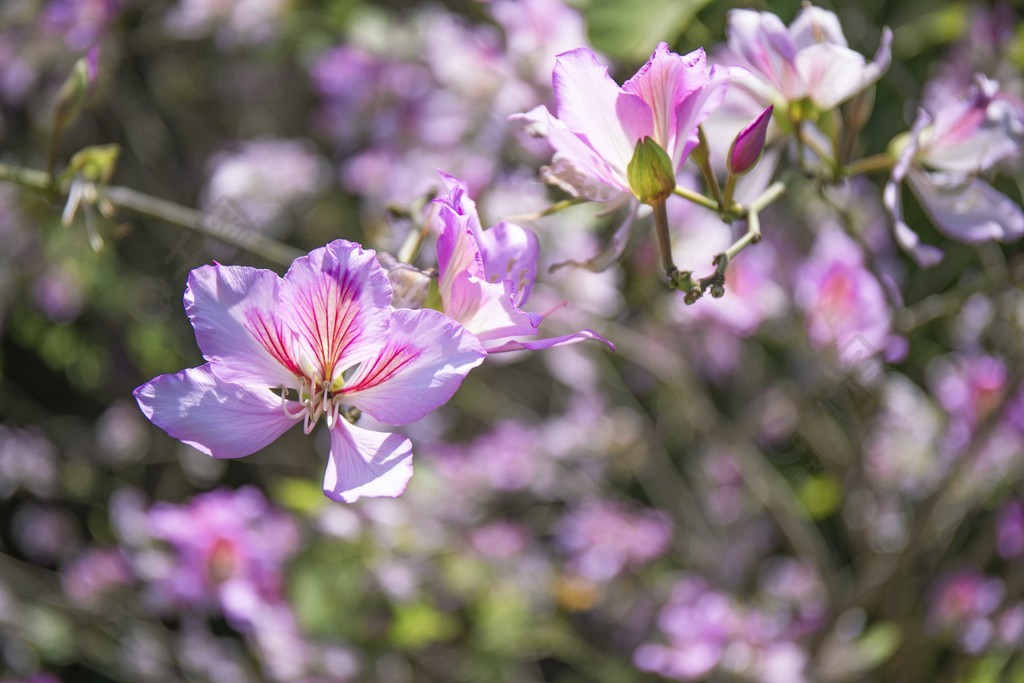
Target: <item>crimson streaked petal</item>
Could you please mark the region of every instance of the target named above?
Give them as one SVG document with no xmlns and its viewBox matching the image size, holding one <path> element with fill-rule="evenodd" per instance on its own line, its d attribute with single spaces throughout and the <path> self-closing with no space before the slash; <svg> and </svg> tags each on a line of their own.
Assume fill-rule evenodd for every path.
<svg viewBox="0 0 1024 683">
<path fill-rule="evenodd" d="M 224 382 L 214 375 L 209 363 L 199 367 L 187 369 L 175 374 L 162 375 L 138 387 L 133 394 L 146 417 L 170 435 L 215 458 L 238 458 L 254 453 L 275 440 L 296 423 L 297 419 L 284 415 L 281 398 L 269 390 Z"/>
<path fill-rule="evenodd" d="M 351 503 L 362 497 L 396 497 L 403 492 L 412 475 L 412 446 L 409 440 L 398 434 L 377 432 L 356 427 L 342 420 L 330 432 L 331 443 L 329 459 L 324 479 L 323 491 L 332 500 Z"/>
<path fill-rule="evenodd" d="M 392 424 L 403 424 L 417 420 L 447 402 L 458 388 L 467 373 L 482 362 L 486 354 L 478 340 L 446 315 L 432 310 L 401 310 L 394 311 L 391 317 L 386 341 L 375 357 L 363 363 L 341 392 L 346 396 L 345 401 L 380 421 Z"/>
<path fill-rule="evenodd" d="M 197 268 L 190 273 L 184 299 L 185 308 L 195 330 L 198 345 L 217 376 L 225 382 L 257 384 L 263 386 L 291 386 L 299 372 L 291 354 L 290 337 L 275 313 L 281 279 L 271 271 L 246 267 L 213 265 Z"/>
<path fill-rule="evenodd" d="M 319 373 L 321 380 L 334 381 L 347 368 L 372 356 L 385 338 L 392 294 L 390 283 L 374 252 L 349 241 L 337 240 L 294 261 L 285 276 L 280 295 L 282 307 L 279 315 L 296 335 L 296 344 L 302 357 L 299 362 L 310 375 Z"/>
</svg>

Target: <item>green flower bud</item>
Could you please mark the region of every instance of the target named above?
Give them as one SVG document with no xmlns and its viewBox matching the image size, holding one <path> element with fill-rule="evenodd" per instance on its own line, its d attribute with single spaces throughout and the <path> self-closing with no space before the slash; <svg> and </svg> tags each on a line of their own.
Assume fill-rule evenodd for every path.
<svg viewBox="0 0 1024 683">
<path fill-rule="evenodd" d="M 672 194 L 676 186 L 675 174 L 672 162 L 663 148 L 649 136 L 637 143 L 633 156 L 627 167 L 627 178 L 634 195 L 643 203 L 651 204 L 663 200 Z"/>
</svg>

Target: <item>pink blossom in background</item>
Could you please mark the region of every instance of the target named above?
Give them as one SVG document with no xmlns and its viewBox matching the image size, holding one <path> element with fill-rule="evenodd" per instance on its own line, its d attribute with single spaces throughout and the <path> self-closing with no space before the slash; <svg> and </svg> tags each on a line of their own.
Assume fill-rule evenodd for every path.
<svg viewBox="0 0 1024 683">
<path fill-rule="evenodd" d="M 146 416 L 172 436 L 215 458 L 243 457 L 263 448 L 300 421 L 308 434 L 323 417 L 331 434 L 330 455 L 324 482 L 326 496 L 351 503 L 362 496 L 399 496 L 412 474 L 411 443 L 402 436 L 367 430 L 350 423 L 345 413 L 357 409 L 386 424 L 403 424 L 418 420 L 450 399 L 468 372 L 486 356 L 477 339 L 443 314 L 430 310 L 391 310 L 391 286 L 373 251 L 339 239 L 294 261 L 283 279 L 270 271 L 234 266 L 204 266 L 191 273 L 184 300 L 207 364 L 171 375 L 163 375 L 137 388 L 134 395 Z"/>
<path fill-rule="evenodd" d="M 975 653 L 983 651 L 995 635 L 991 617 L 999 607 L 1004 594 L 1004 582 L 995 578 L 990 579 L 975 567 L 965 567 L 946 574 L 938 581 L 933 589 L 928 619 L 932 627 L 951 634 L 966 651 Z"/>
<path fill-rule="evenodd" d="M 281 16 L 287 8 L 288 0 L 179 0 L 178 4 L 166 17 L 165 24 L 169 33 L 175 37 L 192 39 L 215 34 L 219 42 L 225 46 L 232 47 L 239 45 L 264 43 L 274 37 L 279 27 Z"/>
<path fill-rule="evenodd" d="M 545 179 L 573 195 L 596 201 L 620 200 L 633 193 L 627 178 L 627 169 L 637 143 L 649 136 L 668 153 L 674 169 L 679 169 L 697 143 L 697 127 L 722 101 L 725 95 L 726 70 L 708 65 L 702 48 L 683 56 L 670 52 L 666 43 L 660 43 L 646 64 L 620 88 L 590 48 L 580 48 L 558 55 L 553 75 L 554 90 L 557 103 L 555 117 L 542 105 L 527 113 L 512 117 L 524 122 L 531 133 L 547 139 L 555 151 L 551 166 L 545 171 Z"/>
<path fill-rule="evenodd" d="M 1004 559 L 1010 560 L 1024 556 L 1024 498 L 1008 502 L 999 512 L 996 519 L 997 537 L 997 542 L 999 553 Z"/>
<path fill-rule="evenodd" d="M 87 550 L 62 569 L 61 575 L 62 589 L 71 601 L 81 606 L 92 607 L 99 605 L 101 600 L 108 591 L 128 585 L 132 582 L 134 577 L 129 562 L 121 548 L 110 547 L 108 548 L 94 548 Z"/>
<path fill-rule="evenodd" d="M 97 43 L 111 24 L 117 19 L 121 9 L 122 0 L 50 0 L 43 13 L 43 25 L 48 31 L 62 35 L 68 47 L 75 51 L 86 51 Z"/>
<path fill-rule="evenodd" d="M 440 297 L 444 313 L 463 325 L 478 338 L 489 353 L 518 350 L 537 350 L 594 339 L 615 347 L 591 329 L 557 337 L 537 340 L 528 338 L 535 336 L 546 314 L 528 313 L 519 308 L 528 300 L 537 276 L 538 242 L 533 232 L 515 224 L 502 222 L 484 231 L 466 185 L 461 179 L 441 174 L 449 192 L 436 200 L 432 220 L 437 236 L 436 246 Z"/>
<path fill-rule="evenodd" d="M 1024 110 L 1000 92 L 999 84 L 981 75 L 969 89 L 954 96 L 944 93 L 934 101 L 923 103 L 884 191 L 884 202 L 892 217 L 897 241 L 923 267 L 934 265 L 942 258 L 942 249 L 922 243 L 916 232 L 904 221 L 902 207 L 902 182 L 906 181 L 937 229 L 954 240 L 971 244 L 990 241 L 1010 242 L 1024 237 L 1024 212 L 1018 204 L 979 177 L 980 173 L 991 170 L 1001 161 L 1020 156 L 1024 142 Z"/>
<path fill-rule="evenodd" d="M 890 361 L 900 358 L 905 352 L 905 340 L 895 335 L 892 329 L 892 309 L 878 280 L 866 267 L 863 252 L 855 242 L 836 228 L 821 231 L 807 261 L 797 270 L 794 297 L 797 306 L 805 312 L 809 340 L 816 348 L 832 349 L 843 367 L 856 367 L 879 355 Z"/>
<path fill-rule="evenodd" d="M 219 152 L 209 162 L 209 179 L 202 196 L 201 206 L 211 220 L 217 220 L 223 212 L 231 211 L 224 218 L 237 218 L 240 223 L 239 229 L 254 229 L 279 237 L 287 231 L 285 223 L 289 210 L 312 198 L 326 187 L 330 172 L 327 162 L 317 154 L 313 145 L 306 140 L 269 139 L 244 140 L 235 150 Z"/>
<path fill-rule="evenodd" d="M 727 21 L 728 52 L 720 56 L 724 63 L 745 68 L 731 72 L 730 83 L 749 94 L 762 107 L 773 103 L 780 112 L 785 112 L 789 103 L 807 99 L 823 111 L 830 110 L 871 85 L 885 73 L 891 60 L 892 32 L 887 28 L 883 30 L 878 51 L 870 63 L 860 54 L 850 49 L 837 16 L 833 12 L 817 7 L 805 6 L 787 28 L 775 14 L 742 9 L 729 10 Z"/>
<path fill-rule="evenodd" d="M 666 640 L 665 644 L 647 643 L 638 648 L 634 655 L 634 663 L 639 669 L 682 681 L 700 680 L 720 663 L 726 649 L 740 628 L 742 621 L 740 610 L 734 605 L 728 594 L 713 589 L 702 579 L 687 576 L 676 585 L 669 601 L 661 610 L 658 617 L 658 625 Z"/>
<path fill-rule="evenodd" d="M 609 581 L 628 568 L 636 568 L 662 555 L 667 549 L 671 537 L 672 525 L 667 515 L 662 511 L 633 509 L 617 501 L 591 499 L 566 514 L 557 525 L 556 536 L 559 544 L 569 556 L 568 567 L 581 577 L 598 582 Z"/>
<path fill-rule="evenodd" d="M 157 503 L 148 511 L 148 531 L 151 538 L 168 544 L 170 552 L 162 563 L 149 560 L 142 575 L 153 588 L 153 599 L 168 600 L 174 605 L 219 609 L 237 629 L 249 630 L 264 607 L 283 601 L 285 564 L 298 548 L 298 528 L 289 516 L 272 508 L 261 492 L 252 486 L 236 490 L 222 489 L 198 495 L 185 505 Z"/>
</svg>

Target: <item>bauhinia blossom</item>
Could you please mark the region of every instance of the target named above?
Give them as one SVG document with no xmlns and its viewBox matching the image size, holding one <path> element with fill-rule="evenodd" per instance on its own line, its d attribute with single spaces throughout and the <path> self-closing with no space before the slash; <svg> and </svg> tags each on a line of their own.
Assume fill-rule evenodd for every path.
<svg viewBox="0 0 1024 683">
<path fill-rule="evenodd" d="M 339 239 L 296 260 L 282 279 L 271 271 L 237 266 L 204 266 L 191 272 L 185 295 L 185 305 L 207 364 L 159 377 L 135 389 L 135 397 L 146 416 L 172 436 L 216 458 L 240 458 L 263 448 L 300 421 L 308 434 L 322 417 L 330 430 L 330 453 L 323 490 L 332 499 L 352 502 L 363 496 L 398 496 L 412 475 L 411 442 L 400 435 L 367 430 L 352 423 L 361 411 L 386 424 L 403 424 L 418 420 L 450 399 L 467 373 L 486 357 L 481 344 L 458 323 L 433 310 L 392 310 L 392 288 L 373 251 Z"/>
<path fill-rule="evenodd" d="M 762 106 L 773 103 L 782 112 L 787 111 L 787 105 L 807 100 L 821 111 L 828 111 L 874 83 L 887 69 L 891 60 L 892 32 L 884 28 L 878 50 L 870 63 L 860 54 L 849 48 L 837 16 L 833 12 L 807 5 L 787 28 L 779 17 L 771 13 L 740 9 L 730 10 L 727 20 L 728 56 L 724 56 L 726 62 L 747 69 L 732 71 L 731 83 L 748 92 Z"/>
<path fill-rule="evenodd" d="M 529 298 L 537 275 L 538 241 L 534 232 L 515 224 L 502 222 L 486 230 L 482 229 L 475 205 L 464 182 L 457 178 L 441 174 L 449 192 L 436 200 L 432 219 L 438 236 L 436 245 L 440 296 L 443 311 L 475 335 L 489 353 L 526 349 L 537 350 L 594 339 L 611 344 L 595 332 L 587 330 L 548 339 L 533 339 L 545 315 L 525 312 L 520 308 Z"/>
<path fill-rule="evenodd" d="M 928 103 L 920 110 L 883 194 L 884 203 L 892 215 L 897 242 L 922 266 L 932 266 L 942 258 L 942 252 L 939 248 L 921 243 L 919 237 L 904 221 L 902 212 L 901 183 L 906 181 L 937 228 L 951 238 L 961 242 L 1010 241 L 1024 237 L 1024 213 L 1019 205 L 978 177 L 979 173 L 990 170 L 1000 161 L 1020 154 L 1024 140 L 1024 113 L 1001 94 L 995 81 L 979 76 L 969 91 L 958 98 L 943 97 L 941 102 Z"/>
<path fill-rule="evenodd" d="M 555 151 L 553 162 L 545 171 L 545 180 L 576 196 L 596 201 L 609 201 L 633 194 L 627 175 L 627 168 L 638 142 L 649 136 L 666 151 L 676 172 L 698 142 L 697 127 L 724 99 L 727 70 L 708 66 L 702 48 L 683 56 L 670 52 L 665 43 L 660 43 L 646 64 L 620 88 L 591 50 L 582 47 L 557 56 L 553 77 L 557 108 L 555 117 L 543 106 L 515 117 L 528 123 L 531 132 L 548 139 Z"/>
</svg>

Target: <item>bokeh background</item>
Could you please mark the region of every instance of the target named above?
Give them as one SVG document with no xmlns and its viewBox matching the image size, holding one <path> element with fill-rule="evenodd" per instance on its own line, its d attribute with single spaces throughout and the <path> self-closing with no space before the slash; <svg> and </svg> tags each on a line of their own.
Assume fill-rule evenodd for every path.
<svg viewBox="0 0 1024 683">
<path fill-rule="evenodd" d="M 64 197 L 0 182 L 0 681 L 197 681 L 504 681 L 611 682 L 673 679 L 778 683 L 805 681 L 1024 681 L 1024 394 L 1021 390 L 1024 256 L 1019 244 L 956 245 L 934 230 L 908 194 L 909 224 L 948 252 L 940 266 L 922 271 L 896 249 L 879 199 L 884 173 L 831 187 L 793 169 L 784 151 L 778 176 L 791 191 L 762 217 L 765 240 L 736 259 L 723 297 L 687 306 L 662 283 L 651 232 L 643 233 L 620 263 L 601 273 L 547 266 L 598 253 L 618 219 L 585 205 L 528 223 L 542 239 L 542 275 L 531 310 L 570 302 L 544 324 L 549 334 L 591 327 L 617 344 L 615 354 L 596 343 L 487 359 L 445 408 L 405 430 L 415 442 L 415 476 L 402 497 L 338 505 L 320 493 L 328 439 L 294 432 L 244 460 L 216 462 L 148 424 L 130 394 L 143 381 L 202 362 L 180 300 L 189 269 L 212 261 L 284 269 L 288 264 L 149 216 L 84 206 L 65 228 Z M 83 147 L 116 143 L 121 153 L 109 183 L 196 209 L 229 236 L 260 234 L 304 252 L 340 237 L 393 253 L 420 221 L 441 169 L 466 178 L 487 225 L 542 209 L 563 196 L 536 180 L 551 151 L 506 118 L 552 100 L 550 77 L 555 53 L 590 44 L 620 81 L 634 73 L 661 39 L 680 52 L 722 45 L 729 2 L 698 0 L 504 0 L 434 3 L 351 0 L 5 0 L 0 6 L 0 163 L 45 170 L 58 92 L 77 60 L 98 44 L 98 76 L 59 142 L 58 171 Z M 894 29 L 893 63 L 881 81 L 858 150 L 877 154 L 909 126 L 928 81 L 986 72 L 1015 97 L 1023 95 L 1024 28 L 1010 5 L 937 0 L 889 2 L 832 2 L 852 48 L 871 56 L 884 26 Z M 673 215 L 678 263 L 702 270 L 721 247 L 721 228 L 683 207 Z M 1020 165 L 1007 167 L 997 187 L 1020 202 Z M 849 321 L 843 335 L 820 333 L 821 319 Z M 770 9 L 789 22 L 800 3 L 771 2 Z"/>
</svg>

